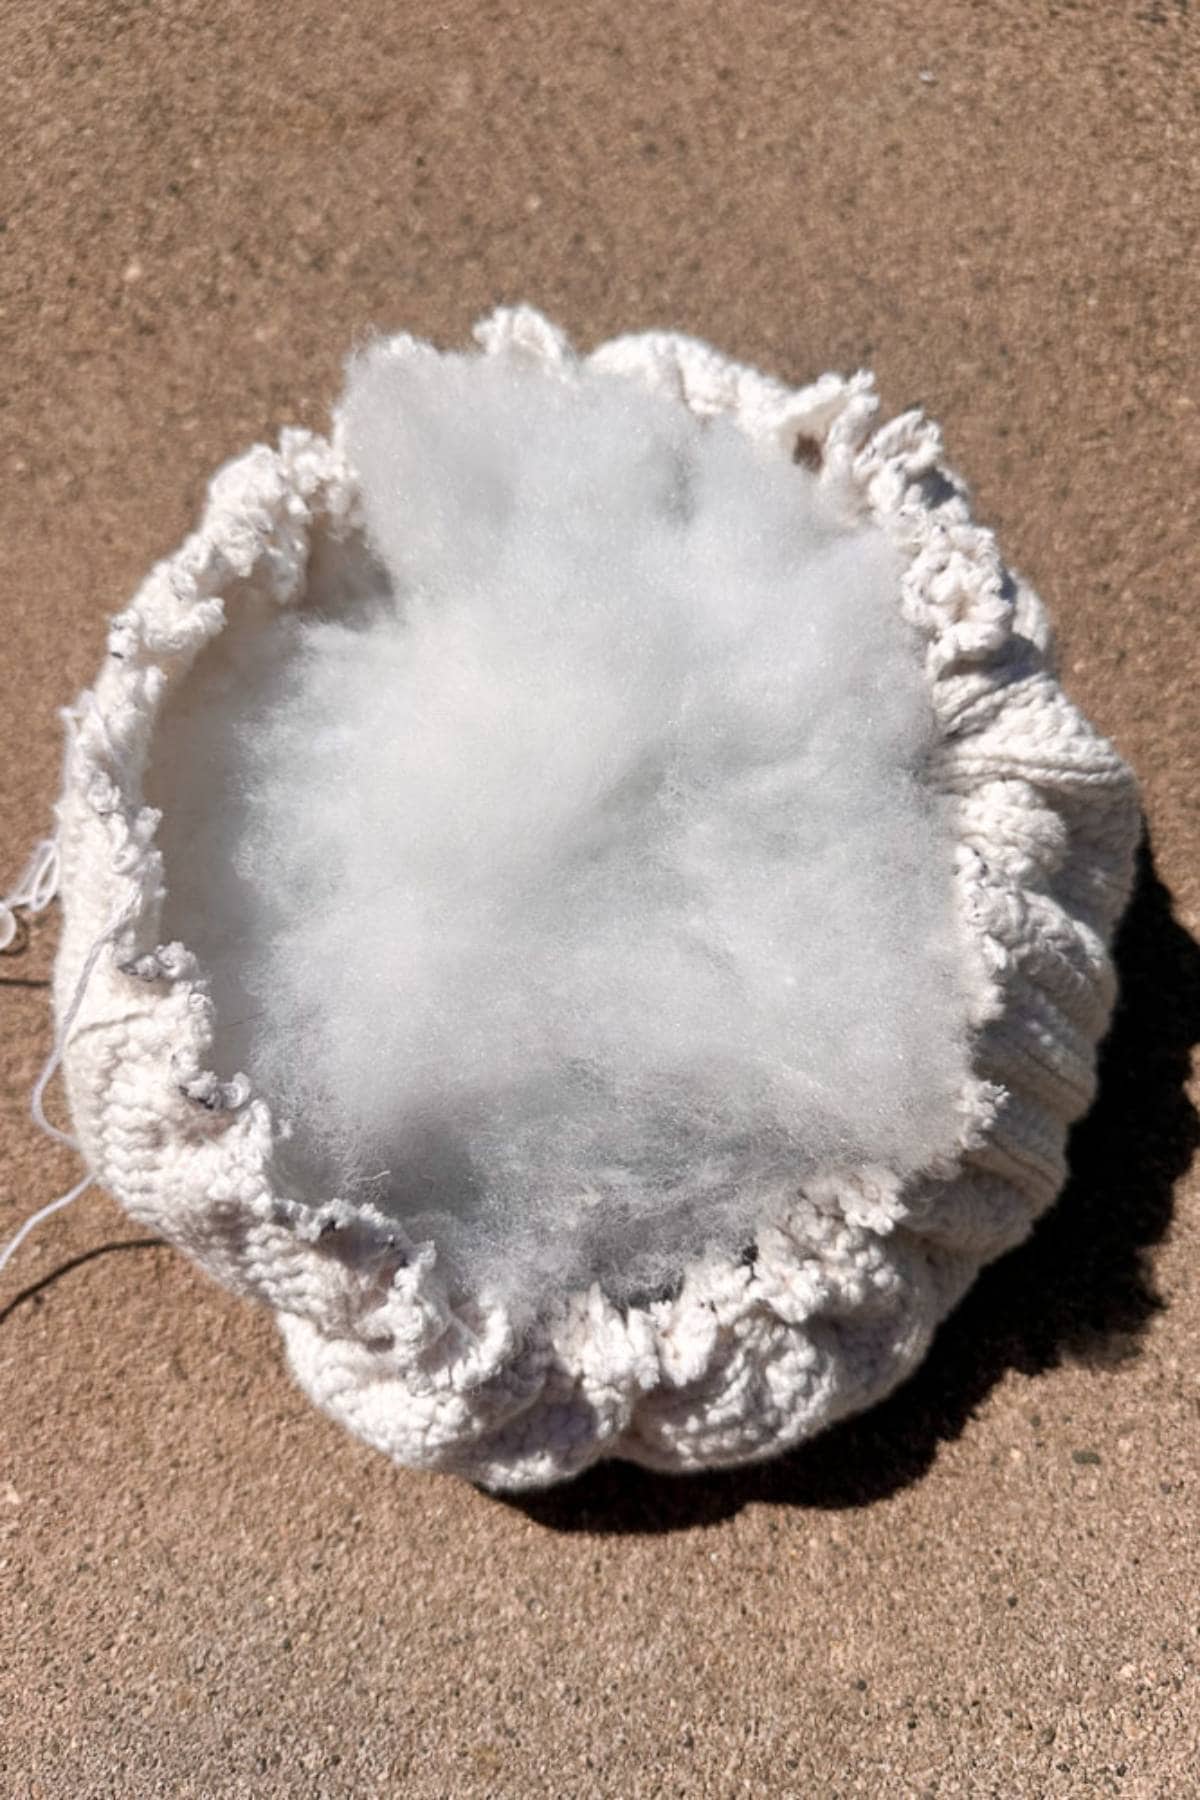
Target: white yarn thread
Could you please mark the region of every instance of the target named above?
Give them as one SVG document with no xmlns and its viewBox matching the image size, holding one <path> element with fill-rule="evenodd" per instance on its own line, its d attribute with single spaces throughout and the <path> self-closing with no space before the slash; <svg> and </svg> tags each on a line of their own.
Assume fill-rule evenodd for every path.
<svg viewBox="0 0 1200 1800">
<path fill-rule="evenodd" d="M 46 1088 L 61 1064 L 68 1035 L 82 1004 L 102 950 L 134 916 L 139 901 L 137 896 L 123 906 L 109 927 L 95 940 L 85 960 L 69 1004 L 57 1028 L 52 1047 L 32 1091 L 30 1105 L 32 1120 L 46 1136 L 81 1155 L 79 1141 L 49 1121 L 43 1108 Z M 19 907 L 34 916 L 46 910 L 59 892 L 60 858 L 57 838 L 49 837 L 39 841 L 19 879 L 0 905 L 0 950 L 11 945 L 17 929 L 15 913 Z M 63 1195 L 41 1207 L 23 1223 L 0 1252 L 1 1273 L 26 1237 L 51 1215 L 68 1207 L 94 1183 L 95 1176 L 90 1172 Z"/>
<path fill-rule="evenodd" d="M 67 1207 L 82 1195 L 94 1182 L 94 1177 L 89 1173 L 65 1194 L 46 1204 L 29 1217 L 0 1251 L 0 1273 L 5 1268 L 25 1238 L 52 1214 Z"/>
<path fill-rule="evenodd" d="M 16 883 L 0 901 L 0 951 L 8 949 L 14 941 L 17 930 L 17 910 L 24 910 L 31 916 L 37 916 L 48 908 L 58 893 L 60 874 L 60 859 L 57 837 L 51 836 L 38 842 Z"/>
<path fill-rule="evenodd" d="M 102 950 L 133 917 L 137 904 L 137 900 L 125 904 L 111 924 L 93 943 L 83 965 L 69 1004 L 57 1029 L 53 1046 L 32 1091 L 30 1110 L 34 1122 L 47 1136 L 77 1152 L 81 1151 L 78 1140 L 50 1122 L 44 1113 L 44 1096 L 48 1085 L 61 1063 L 68 1034 L 81 1007 L 93 972 Z"/>
</svg>

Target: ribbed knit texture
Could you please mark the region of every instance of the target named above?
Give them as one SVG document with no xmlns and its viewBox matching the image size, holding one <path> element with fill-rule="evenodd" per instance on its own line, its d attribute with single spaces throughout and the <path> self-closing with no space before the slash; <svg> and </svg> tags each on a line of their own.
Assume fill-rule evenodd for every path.
<svg viewBox="0 0 1200 1800">
<path fill-rule="evenodd" d="M 152 573 L 110 629 L 108 655 L 95 684 L 74 706 L 59 815 L 64 928 L 55 977 L 55 1007 L 63 1019 L 97 939 L 108 934 L 67 1037 L 63 1063 L 76 1133 L 93 1174 L 137 1220 L 161 1232 L 226 1285 L 276 1308 L 294 1370 L 311 1397 L 360 1436 L 405 1464 L 455 1471 L 499 1489 L 549 1484 L 607 1455 L 673 1470 L 770 1456 L 881 1398 L 918 1364 L 936 1327 L 985 1263 L 1021 1240 L 1062 1187 L 1066 1133 L 1093 1096 L 1095 1055 L 1115 998 L 1109 943 L 1130 889 L 1140 815 L 1130 770 L 1064 696 L 1052 672 L 1046 615 L 1034 592 L 1002 564 L 992 534 L 971 521 L 961 482 L 944 466 L 938 428 L 914 411 L 876 429 L 877 400 L 868 374 L 791 390 L 685 337 L 651 332 L 608 342 L 589 361 L 682 399 L 700 416 L 729 411 L 751 437 L 818 464 L 828 498 L 849 522 L 873 517 L 906 559 L 899 604 L 919 636 L 940 745 L 927 779 L 954 802 L 956 906 L 973 964 L 970 1079 L 961 1093 L 959 1151 L 951 1164 L 905 1184 L 887 1177 L 807 1183 L 786 1218 L 764 1219 L 751 1254 L 688 1268 L 677 1294 L 618 1310 L 597 1287 L 551 1300 L 535 1319 L 448 1296 L 430 1255 L 406 1261 L 384 1214 L 288 1193 L 277 1170 L 270 1098 L 210 1073 L 214 1021 L 202 971 L 186 947 L 158 942 L 164 871 L 142 785 L 159 752 L 162 694 L 222 629 L 249 630 L 262 607 L 304 604 L 310 547 L 320 541 L 325 570 L 362 545 L 358 496 L 338 439 L 285 430 L 277 451 L 258 446 L 216 474 L 200 529 Z M 530 308 L 499 311 L 476 329 L 482 348 L 553 364 L 574 355 L 563 336 Z"/>
</svg>

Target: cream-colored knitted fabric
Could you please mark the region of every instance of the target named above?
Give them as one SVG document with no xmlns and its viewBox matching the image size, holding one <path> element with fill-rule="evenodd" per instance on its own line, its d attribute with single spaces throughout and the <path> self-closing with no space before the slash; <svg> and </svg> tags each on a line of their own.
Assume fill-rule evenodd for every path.
<svg viewBox="0 0 1200 1800">
<path fill-rule="evenodd" d="M 1023 1238 L 1063 1183 L 1065 1133 L 1093 1094 L 1095 1052 L 1115 995 L 1108 945 L 1130 887 L 1139 816 L 1131 773 L 1064 696 L 1051 672 L 1045 612 L 1033 592 L 1003 567 L 991 534 L 971 522 L 960 484 L 943 466 L 938 428 L 913 411 L 878 429 L 872 378 L 827 376 L 794 392 L 688 338 L 654 333 L 611 341 L 590 361 L 681 397 L 700 416 L 729 410 L 752 438 L 816 459 L 827 494 L 849 519 L 872 515 L 905 556 L 901 607 L 919 634 L 941 746 L 930 778 L 956 806 L 956 902 L 978 974 L 971 1030 L 973 1078 L 961 1098 L 961 1148 L 955 1164 L 908 1185 L 887 1179 L 807 1185 L 788 1216 L 763 1219 L 752 1254 L 688 1269 L 677 1294 L 620 1311 L 596 1288 L 556 1302 L 531 1326 L 497 1306 L 450 1305 L 428 1252 L 407 1262 L 383 1215 L 287 1193 L 277 1172 L 270 1098 L 209 1073 L 213 1020 L 202 971 L 185 946 L 158 943 L 163 873 L 143 784 L 159 750 L 163 693 L 220 632 L 249 633 L 265 607 L 304 604 L 312 551 L 328 570 L 362 538 L 353 479 L 337 443 L 297 430 L 230 463 L 214 478 L 201 528 L 149 577 L 110 630 L 108 655 L 95 685 L 74 707 L 59 816 L 64 927 L 54 989 L 60 1023 L 87 986 L 66 1034 L 64 1069 L 77 1136 L 94 1175 L 137 1220 L 161 1232 L 231 1288 L 276 1308 L 296 1376 L 316 1401 L 360 1436 L 405 1464 L 455 1471 L 499 1488 L 549 1484 L 609 1455 L 668 1470 L 734 1463 L 773 1454 L 880 1398 L 916 1366 L 938 1325 L 983 1264 Z M 534 311 L 501 310 L 477 329 L 482 347 L 555 363 L 574 354 L 560 334 Z"/>
</svg>

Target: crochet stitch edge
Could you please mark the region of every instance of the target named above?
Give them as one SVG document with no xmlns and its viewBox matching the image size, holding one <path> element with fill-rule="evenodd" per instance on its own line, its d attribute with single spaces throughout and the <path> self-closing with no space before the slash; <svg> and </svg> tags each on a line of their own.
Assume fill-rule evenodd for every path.
<svg viewBox="0 0 1200 1800">
<path fill-rule="evenodd" d="M 920 644 L 940 741 L 928 778 L 956 809 L 956 907 L 972 972 L 972 1078 L 962 1096 L 958 1159 L 905 1188 L 881 1170 L 849 1182 L 809 1183 L 786 1218 L 764 1221 L 751 1255 L 689 1267 L 677 1292 L 619 1309 L 594 1285 L 528 1318 L 448 1293 L 429 1247 L 409 1255 L 393 1222 L 368 1207 L 310 1203 L 287 1194 L 269 1102 L 242 1079 L 222 1082 L 210 1071 L 214 1018 L 202 971 L 185 946 L 157 941 L 164 871 L 142 785 L 165 692 L 242 608 L 299 601 L 314 532 L 345 539 L 361 530 L 353 479 L 339 439 L 285 430 L 277 450 L 257 446 L 216 473 L 200 528 L 153 570 L 112 626 L 98 682 L 72 707 L 60 819 L 64 928 L 54 993 L 61 1019 L 97 938 L 111 933 L 67 1038 L 63 1062 L 73 1119 L 90 1168 L 132 1215 L 173 1241 L 224 1283 L 277 1309 L 294 1371 L 312 1397 L 361 1436 L 405 1464 L 452 1470 L 498 1488 L 560 1481 L 603 1455 L 676 1470 L 768 1456 L 881 1398 L 921 1360 L 936 1327 L 984 1263 L 1022 1239 L 1062 1186 L 1066 1130 L 1092 1098 L 1095 1054 L 1115 997 L 1108 943 L 1130 889 L 1140 815 L 1130 770 L 1061 692 L 1050 667 L 1050 633 L 1038 596 L 1002 563 L 991 531 L 972 522 L 963 483 L 944 462 L 939 428 L 915 410 L 880 426 L 872 377 L 827 375 L 796 391 L 677 333 L 641 333 L 604 343 L 586 361 L 682 398 L 700 417 L 729 411 L 750 437 L 819 464 L 819 481 L 845 519 L 874 518 L 907 560 L 899 603 Z M 564 336 L 531 308 L 502 309 L 476 329 L 484 354 L 520 356 L 569 372 L 574 355 Z M 389 341 L 393 355 L 429 352 L 403 336 Z"/>
</svg>

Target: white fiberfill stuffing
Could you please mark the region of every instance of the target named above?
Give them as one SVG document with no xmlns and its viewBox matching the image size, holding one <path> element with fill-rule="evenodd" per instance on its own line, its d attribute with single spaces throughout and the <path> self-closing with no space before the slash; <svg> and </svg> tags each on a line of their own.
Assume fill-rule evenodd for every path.
<svg viewBox="0 0 1200 1800">
<path fill-rule="evenodd" d="M 292 1125 L 299 1197 L 363 1199 L 395 1216 L 413 1243 L 431 1240 L 453 1278 L 530 1304 L 596 1278 L 618 1299 L 671 1280 L 711 1243 L 734 1253 L 816 1173 L 880 1165 L 903 1177 L 953 1151 L 966 1061 L 963 957 L 952 914 L 950 834 L 920 776 L 932 729 L 927 686 L 896 600 L 901 565 L 877 528 L 840 526 L 808 471 L 615 375 L 573 366 L 563 376 L 476 356 L 392 355 L 379 346 L 353 365 L 346 402 L 347 450 L 364 488 L 369 533 L 383 568 L 376 604 L 280 612 L 240 667 L 198 665 L 176 708 L 176 769 L 200 756 L 189 805 L 164 800 L 169 930 L 197 950 L 211 974 L 220 1047 Z"/>
</svg>

